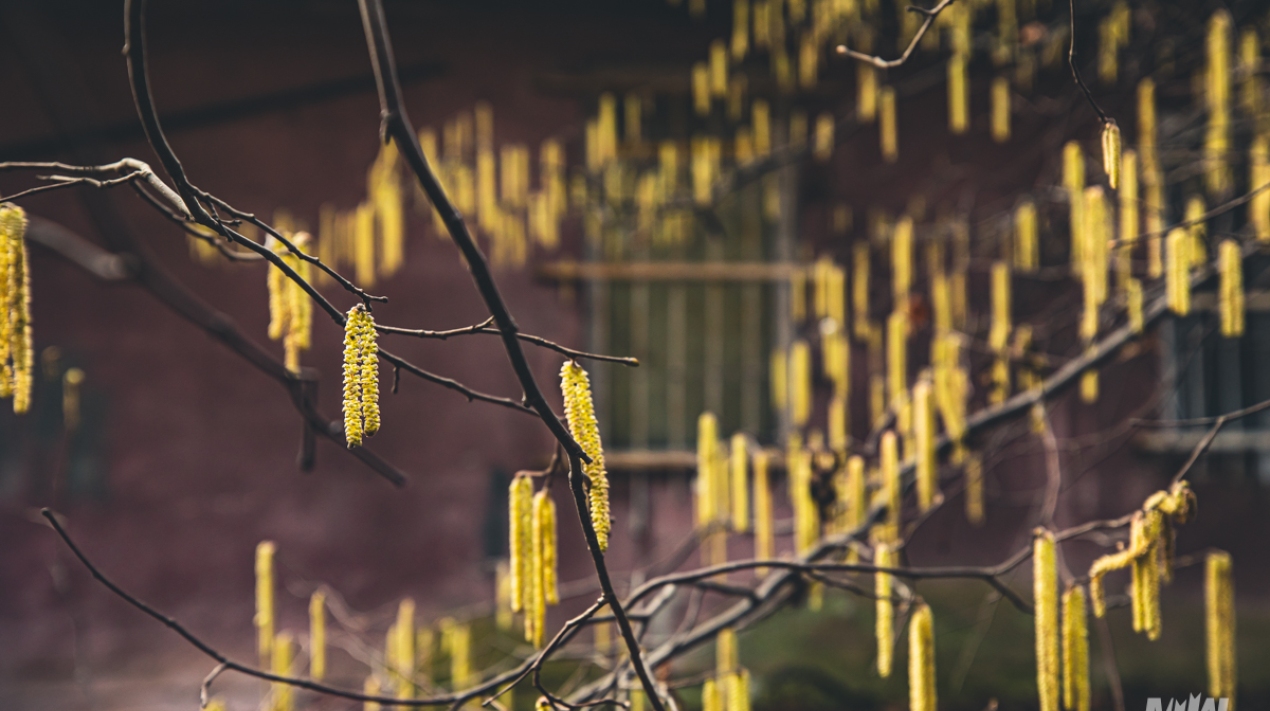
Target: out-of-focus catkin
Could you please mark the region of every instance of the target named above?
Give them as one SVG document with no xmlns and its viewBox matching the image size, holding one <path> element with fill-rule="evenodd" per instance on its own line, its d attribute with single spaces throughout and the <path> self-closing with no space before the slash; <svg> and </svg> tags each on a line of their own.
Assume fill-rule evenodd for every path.
<svg viewBox="0 0 1270 711">
<path fill-rule="evenodd" d="M 1169 309 L 1179 316 L 1187 316 L 1190 311 L 1190 273 L 1192 238 L 1184 228 L 1173 228 L 1167 235 L 1165 248 L 1166 274 L 1166 295 Z"/>
<path fill-rule="evenodd" d="M 291 668 L 294 655 L 294 640 L 288 632 L 281 632 L 274 640 L 272 644 L 270 669 L 273 674 L 287 677 L 291 676 Z M 289 684 L 276 682 L 271 685 L 271 711 L 292 711 L 294 707 L 294 688 Z"/>
<path fill-rule="evenodd" d="M 561 384 L 567 420 L 573 437 L 592 460 L 582 465 L 589 482 L 589 500 L 591 520 L 601 551 L 607 550 L 611 525 L 609 498 L 609 485 L 604 460 L 604 455 L 588 376 L 585 370 L 573 360 L 564 363 L 561 370 Z"/>
<path fill-rule="evenodd" d="M 1069 588 L 1063 595 L 1062 644 L 1063 692 L 1063 707 L 1069 711 L 1089 711 L 1091 702 L 1090 691 L 1086 607 L 1084 591 L 1082 587 L 1076 585 Z"/>
<path fill-rule="evenodd" d="M 936 426 L 932 385 L 928 378 L 921 378 L 913 389 L 913 426 L 915 447 L 917 494 L 919 507 L 924 513 L 934 504 L 939 494 L 938 485 L 938 466 L 936 454 Z"/>
<path fill-rule="evenodd" d="M 272 647 L 275 635 L 274 588 L 274 557 L 276 546 L 272 541 L 262 541 L 256 548 L 255 570 L 256 574 L 256 611 L 254 621 L 258 634 L 258 650 L 262 666 L 266 667 L 270 666 Z"/>
<path fill-rule="evenodd" d="M 789 388 L 790 402 L 790 418 L 793 425 L 800 427 L 805 425 L 810 417 L 812 405 L 812 375 L 810 347 L 805 340 L 797 339 L 790 346 L 788 363 L 790 382 Z"/>
<path fill-rule="evenodd" d="M 1019 270 L 1028 272 L 1035 271 L 1039 266 L 1039 249 L 1037 212 L 1035 204 L 1031 199 L 1025 199 L 1016 206 L 1014 217 L 1014 267 Z"/>
<path fill-rule="evenodd" d="M 918 604 L 909 624 L 909 679 L 910 711 L 936 711 L 937 705 L 933 619 L 931 609 L 925 602 Z"/>
<path fill-rule="evenodd" d="M 1233 239 L 1226 239 L 1221 242 L 1218 249 L 1220 322 L 1222 336 L 1230 338 L 1239 337 L 1244 333 L 1245 323 L 1245 298 L 1242 273 L 1242 258 L 1239 243 Z"/>
<path fill-rule="evenodd" d="M 965 508 L 968 521 L 975 526 L 979 526 L 983 524 L 985 517 L 983 472 L 982 459 L 977 453 L 967 455 L 964 466 L 965 488 Z"/>
<path fill-rule="evenodd" d="M 1236 685 L 1235 607 L 1231 556 L 1222 550 L 1209 553 L 1206 562 L 1205 593 L 1206 613 L 1206 642 L 1209 695 L 1214 698 L 1230 698 L 1233 709 Z"/>
<path fill-rule="evenodd" d="M 893 579 L 891 573 L 877 572 L 875 576 L 876 613 L 875 632 L 877 643 L 877 661 L 879 675 L 884 678 L 890 677 L 894 648 L 894 610 L 892 598 Z M 895 563 L 894 552 L 888 544 L 880 543 L 875 547 L 874 564 L 880 568 L 893 568 Z"/>
<path fill-rule="evenodd" d="M 1103 126 L 1101 137 L 1102 153 L 1104 171 L 1108 178 L 1108 184 L 1110 188 L 1115 189 L 1119 186 L 1120 180 L 1122 145 L 1121 133 L 1117 124 L 1114 120 L 1107 120 Z"/>
<path fill-rule="evenodd" d="M 888 163 L 895 163 L 898 159 L 898 143 L 896 109 L 896 96 L 893 87 L 888 86 L 881 89 L 878 93 L 879 137 L 880 147 L 883 159 Z"/>
<path fill-rule="evenodd" d="M 1206 57 L 1204 98 L 1207 105 L 1208 115 L 1204 139 L 1205 182 L 1209 193 L 1218 196 L 1224 196 L 1230 191 L 1232 182 L 1226 156 L 1230 147 L 1230 96 L 1231 36 L 1232 18 L 1225 9 L 1219 9 L 1210 17 L 1206 41 Z"/>
<path fill-rule="evenodd" d="M 772 503 L 768 472 L 769 466 L 769 455 L 764 451 L 760 451 L 755 454 L 753 465 L 754 506 L 755 530 L 755 559 L 771 559 L 774 554 L 774 536 Z M 763 573 L 762 569 L 758 569 L 759 575 Z"/>
<path fill-rule="evenodd" d="M 734 433 L 730 441 L 729 462 L 731 515 L 733 530 L 740 533 L 749 532 L 750 507 L 748 473 L 749 458 L 748 453 L 748 438 L 742 433 Z"/>
<path fill-rule="evenodd" d="M 510 607 L 513 612 L 524 611 L 532 583 L 532 505 L 533 489 L 532 478 L 525 476 L 516 476 L 509 487 L 509 553 Z"/>
<path fill-rule="evenodd" d="M 309 641 L 309 675 L 311 679 L 318 681 L 324 679 L 326 668 L 326 596 L 324 591 L 320 589 L 311 594 L 309 609 L 310 630 Z"/>
<path fill-rule="evenodd" d="M 878 537 L 880 541 L 889 542 L 898 541 L 901 519 L 902 486 L 900 480 L 898 442 L 897 436 L 893 430 L 889 430 L 882 435 L 880 446 L 881 502 L 887 509 L 886 517 L 879 527 Z"/>
<path fill-rule="evenodd" d="M 1005 143 L 1010 139 L 1011 131 L 1011 120 L 1010 91 L 1009 80 L 1003 76 L 994 77 L 991 89 L 991 132 L 993 140 L 998 143 Z"/>
<path fill-rule="evenodd" d="M 1034 569 L 1035 636 L 1037 667 L 1037 682 L 1040 711 L 1058 711 L 1060 690 L 1059 677 L 1059 618 L 1055 542 L 1051 532 L 1038 528 L 1034 535 L 1033 565 Z"/>
</svg>

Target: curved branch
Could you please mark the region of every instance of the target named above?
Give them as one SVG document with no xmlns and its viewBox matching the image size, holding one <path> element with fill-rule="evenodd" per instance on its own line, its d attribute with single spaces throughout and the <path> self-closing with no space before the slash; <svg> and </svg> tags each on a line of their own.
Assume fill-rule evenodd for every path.
<svg viewBox="0 0 1270 711">
<path fill-rule="evenodd" d="M 838 45 L 835 51 L 842 56 L 849 57 L 881 69 L 888 69 L 897 67 L 907 62 L 919 43 L 941 12 L 956 0 L 943 0 L 930 10 L 913 6 L 908 7 L 907 11 L 922 14 L 926 18 L 900 57 L 893 60 L 884 60 L 879 57 L 856 51 L 847 47 L 845 43 Z"/>
</svg>

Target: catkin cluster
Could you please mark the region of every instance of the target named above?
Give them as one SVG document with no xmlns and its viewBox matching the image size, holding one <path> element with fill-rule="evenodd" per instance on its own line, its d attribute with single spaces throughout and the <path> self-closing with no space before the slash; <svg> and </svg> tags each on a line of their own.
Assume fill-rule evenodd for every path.
<svg viewBox="0 0 1270 711">
<path fill-rule="evenodd" d="M 311 348 L 312 302 L 299 283 L 287 277 L 280 268 L 270 265 L 267 274 L 270 320 L 268 327 L 268 337 L 273 340 L 282 340 L 285 354 L 284 359 L 287 369 L 298 374 L 300 367 L 300 352 Z M 285 248 L 282 242 L 270 238 L 271 249 L 280 256 L 281 260 L 305 282 L 311 281 L 312 273 L 311 264 Z M 297 248 L 302 248 L 310 240 L 306 233 L 301 232 L 293 235 L 290 239 Z"/>
<path fill-rule="evenodd" d="M 609 485 L 604 462 L 604 455 L 587 372 L 573 360 L 565 362 L 561 370 L 561 384 L 566 416 L 572 435 L 592 461 L 583 465 L 583 471 L 589 482 L 590 516 L 601 551 L 607 550 L 611 524 L 609 500 Z"/>
<path fill-rule="evenodd" d="M 27 221 L 24 209 L 4 202 L 0 207 L 0 397 L 12 397 L 14 412 L 21 414 L 29 410 L 31 399 L 33 356 L 32 333 L 30 310 L 30 276 L 25 241 Z"/>
<path fill-rule="evenodd" d="M 326 596 L 324 590 L 320 589 L 311 594 L 309 609 L 310 626 L 309 643 L 309 675 L 312 680 L 319 681 L 325 677 L 326 663 Z"/>
<path fill-rule="evenodd" d="M 1106 610 L 1103 578 L 1109 571 L 1125 568 L 1131 568 L 1131 594 L 1134 630 L 1146 633 L 1150 640 L 1158 639 L 1161 629 L 1159 602 L 1159 588 L 1162 582 L 1170 582 L 1172 575 L 1174 524 L 1185 524 L 1194 509 L 1195 497 L 1184 480 L 1165 491 L 1157 492 L 1147 499 L 1141 510 L 1136 513 L 1131 523 L 1130 545 L 1124 550 L 1095 559 L 1089 570 L 1089 591 L 1095 615 L 1102 618 Z"/>
<path fill-rule="evenodd" d="M 365 307 L 359 304 L 350 309 L 346 318 L 343 364 L 343 412 L 346 441 L 349 447 L 362 445 L 364 438 L 376 434 L 380 426 L 377 332 L 372 315 Z"/>
</svg>

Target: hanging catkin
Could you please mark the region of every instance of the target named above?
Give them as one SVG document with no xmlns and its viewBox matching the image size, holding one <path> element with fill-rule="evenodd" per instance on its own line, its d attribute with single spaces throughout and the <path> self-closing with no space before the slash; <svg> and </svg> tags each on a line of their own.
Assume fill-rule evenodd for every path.
<svg viewBox="0 0 1270 711">
<path fill-rule="evenodd" d="M 877 645 L 877 661 L 879 675 L 884 678 L 890 677 L 894 647 L 894 610 L 892 598 L 892 577 L 890 573 L 875 572 L 876 615 L 875 630 Z M 893 568 L 895 563 L 894 553 L 888 544 L 880 543 L 874 547 L 874 564 L 880 568 Z"/>
<path fill-rule="evenodd" d="M 887 509 L 886 516 L 878 532 L 878 539 L 888 543 L 898 540 L 901 517 L 902 488 L 900 480 L 898 446 L 898 441 L 894 431 L 889 430 L 882 435 L 880 442 L 880 468 L 882 495 L 881 500 Z"/>
<path fill-rule="evenodd" d="M 982 459 L 976 452 L 967 456 L 964 467 L 965 485 L 965 508 L 968 521 L 976 526 L 981 526 L 985 518 L 984 493 Z"/>
<path fill-rule="evenodd" d="M 907 393 L 907 335 L 908 327 L 907 312 L 898 308 L 888 317 L 886 333 L 887 337 L 887 357 L 886 380 L 889 399 L 893 404 L 904 398 Z"/>
<path fill-rule="evenodd" d="M 363 305 L 359 304 L 349 310 L 345 323 L 345 335 L 343 361 L 343 412 L 346 441 L 349 447 L 361 446 L 364 438 L 376 434 L 380 427 L 377 332 L 372 315 Z"/>
<path fill-rule="evenodd" d="M 934 504 L 939 494 L 938 483 L 938 469 L 936 455 L 936 440 L 937 436 L 931 380 L 925 377 L 920 379 L 913 389 L 913 426 L 915 447 L 917 495 L 920 511 L 925 512 Z"/>
<path fill-rule="evenodd" d="M 716 638 L 716 675 L 721 678 L 734 671 L 738 668 L 738 646 L 736 633 L 734 628 L 729 627 L 720 630 Z"/>
<path fill-rule="evenodd" d="M 530 622 L 526 622 L 528 640 L 537 648 L 541 648 L 545 639 L 546 606 L 554 602 L 553 598 L 558 598 L 556 587 L 556 536 L 555 505 L 545 488 L 533 496 L 531 517 L 532 583 L 532 606 L 526 617 L 532 616 L 532 630 L 528 630 Z"/>
<path fill-rule="evenodd" d="M 1189 233 L 1183 228 L 1174 228 L 1167 234 L 1165 254 L 1166 258 L 1166 293 L 1168 306 L 1177 316 L 1187 316 L 1190 311 L 1190 271 L 1192 239 Z"/>
<path fill-rule="evenodd" d="M 740 432 L 733 434 L 730 443 L 730 459 L 729 463 L 731 515 L 732 527 L 735 532 L 742 533 L 749 531 L 750 507 L 748 473 L 748 438 Z"/>
<path fill-rule="evenodd" d="M 294 640 L 288 632 L 282 632 L 273 640 L 271 658 L 269 668 L 273 674 L 280 676 L 287 677 L 291 676 L 291 668 L 294 655 Z M 294 688 L 289 684 L 276 682 L 271 685 L 271 711 L 292 711 L 294 707 Z"/>
<path fill-rule="evenodd" d="M 310 630 L 309 639 L 309 677 L 317 682 L 325 678 L 326 664 L 326 636 L 325 593 L 320 588 L 311 595 L 309 607 Z"/>
<path fill-rule="evenodd" d="M 1006 347 L 1011 329 L 1011 277 L 1008 264 L 1001 262 L 996 262 L 992 264 L 991 279 L 991 297 L 992 301 L 991 322 L 988 341 L 990 347 L 994 352 L 1001 353 Z"/>
<path fill-rule="evenodd" d="M 774 539 L 772 502 L 768 475 L 769 463 L 769 454 L 761 450 L 755 454 L 753 466 L 754 507 L 755 529 L 754 558 L 761 560 L 771 559 L 774 554 Z M 765 569 L 756 569 L 757 574 L 764 575 Z"/>
<path fill-rule="evenodd" d="M 1218 262 L 1220 278 L 1219 293 L 1221 332 L 1224 337 L 1232 338 L 1241 336 L 1244 332 L 1245 322 L 1245 297 L 1243 285 L 1241 248 L 1235 239 L 1226 239 L 1220 243 L 1218 251 Z"/>
<path fill-rule="evenodd" d="M 1059 677 L 1059 619 L 1055 543 L 1052 533 L 1043 529 L 1037 529 L 1034 534 L 1034 547 L 1033 558 L 1034 580 L 1035 635 L 1037 666 L 1037 682 L 1040 711 L 1058 711 L 1060 690 Z"/>
<path fill-rule="evenodd" d="M 609 499 L 609 487 L 598 423 L 596 419 L 588 375 L 584 369 L 573 360 L 564 363 L 561 370 L 561 384 L 566 416 L 572 435 L 592 461 L 583 464 L 582 469 L 589 482 L 590 515 L 601 552 L 607 550 L 611 525 Z"/>
<path fill-rule="evenodd" d="M 933 621 L 931 609 L 925 602 L 918 604 L 909 624 L 909 681 L 910 711 L 936 711 L 937 705 Z"/>
<path fill-rule="evenodd" d="M 955 135 L 965 134 L 969 123 L 969 112 L 968 108 L 969 100 L 969 83 L 967 75 L 967 57 L 961 53 L 954 52 L 948 61 L 947 70 L 948 94 L 949 132 Z"/>
<path fill-rule="evenodd" d="M 30 283 L 29 266 L 25 242 L 27 219 L 23 208 L 3 202 L 0 206 L 0 319 L 0 396 L 13 398 L 13 411 L 18 414 L 25 413 L 29 408 L 31 400 L 33 356 L 32 333 L 30 310 Z"/>
<path fill-rule="evenodd" d="M 262 667 L 268 667 L 271 661 L 271 656 L 275 625 L 274 602 L 274 554 L 277 546 L 271 541 L 262 541 L 256 548 L 255 570 L 256 574 L 256 610 L 254 622 L 258 632 L 258 650 Z"/>
<path fill-rule="evenodd" d="M 1031 199 L 1025 199 L 1017 205 L 1014 215 L 1014 221 L 1015 247 L 1013 256 L 1015 268 L 1021 271 L 1031 272 L 1036 270 L 1039 266 L 1039 249 L 1037 211 L 1035 204 Z"/>
<path fill-rule="evenodd" d="M 896 97 L 893 87 L 888 86 L 881 89 L 878 93 L 879 139 L 882 157 L 888 163 L 895 163 L 898 158 L 898 147 L 896 105 Z"/>
<path fill-rule="evenodd" d="M 1080 144 L 1075 141 L 1069 141 L 1064 145 L 1063 156 L 1063 184 L 1069 200 L 1069 221 L 1071 236 L 1071 262 L 1074 269 L 1080 269 L 1083 262 L 1084 232 L 1083 197 L 1085 185 L 1085 166 Z"/>
<path fill-rule="evenodd" d="M 810 348 L 806 340 L 798 339 L 791 344 L 789 353 L 790 399 L 790 418 L 793 425 L 799 427 L 805 425 L 810 417 L 812 405 L 812 380 Z"/>
<path fill-rule="evenodd" d="M 1107 120 L 1103 126 L 1101 137 L 1103 166 L 1108 179 L 1109 188 L 1115 189 L 1120 185 L 1121 158 L 1122 148 L 1121 134 L 1117 124 L 1114 120 Z"/>
<path fill-rule="evenodd" d="M 1063 707 L 1068 711 L 1089 711 L 1091 702 L 1090 693 L 1088 647 L 1086 609 L 1084 590 L 1077 584 L 1067 590 L 1063 597 L 1062 644 L 1063 692 Z"/>
<path fill-rule="evenodd" d="M 1209 695 L 1214 698 L 1230 698 L 1233 706 L 1236 689 L 1235 607 L 1231 556 L 1222 550 L 1209 553 L 1206 562 L 1205 593 L 1206 613 L 1206 642 Z"/>
<path fill-rule="evenodd" d="M 713 472 L 717 459 L 716 451 L 719 446 L 717 417 L 709 411 L 699 414 L 697 425 L 697 476 L 695 482 L 695 495 L 696 525 L 699 531 L 704 532 L 718 520 L 723 513 L 717 509 L 719 494 L 713 489 L 717 478 Z"/>
<path fill-rule="evenodd" d="M 509 488 L 509 505 L 510 607 L 513 612 L 518 612 L 526 609 L 526 603 L 529 599 L 532 583 L 532 507 L 533 487 L 532 478 L 525 476 L 515 476 Z"/>
<path fill-rule="evenodd" d="M 415 602 L 410 598 L 403 598 L 399 604 L 396 621 L 389 633 L 390 645 L 389 664 L 396 687 L 397 698 L 411 698 L 414 694 L 415 688 L 413 680 L 415 665 Z"/>
<path fill-rule="evenodd" d="M 1010 121 L 1011 117 L 1010 94 L 1009 80 L 1003 76 L 994 77 L 991 88 L 991 132 L 993 140 L 998 143 L 1005 143 L 1010 139 L 1011 131 Z"/>
</svg>

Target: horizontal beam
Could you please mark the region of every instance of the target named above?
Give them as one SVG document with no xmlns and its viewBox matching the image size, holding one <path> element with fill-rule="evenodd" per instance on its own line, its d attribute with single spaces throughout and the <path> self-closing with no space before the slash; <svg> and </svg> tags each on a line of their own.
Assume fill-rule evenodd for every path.
<svg viewBox="0 0 1270 711">
<path fill-rule="evenodd" d="M 537 268 L 537 277 L 551 281 L 635 281 L 776 282 L 786 281 L 796 274 L 810 274 L 811 268 L 806 265 L 791 263 L 753 262 L 673 262 L 669 261 L 615 262 L 583 262 L 565 260 L 543 264 Z"/>
</svg>

